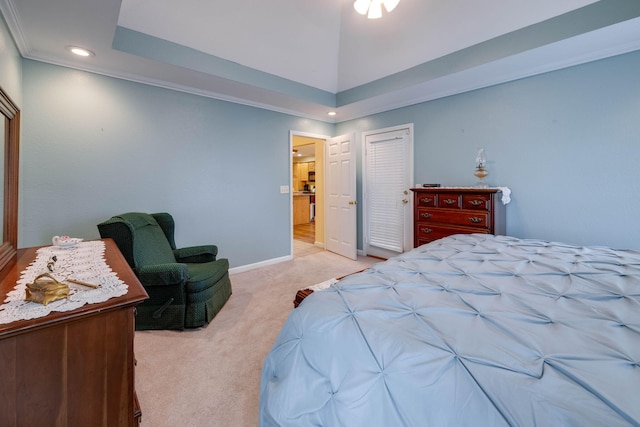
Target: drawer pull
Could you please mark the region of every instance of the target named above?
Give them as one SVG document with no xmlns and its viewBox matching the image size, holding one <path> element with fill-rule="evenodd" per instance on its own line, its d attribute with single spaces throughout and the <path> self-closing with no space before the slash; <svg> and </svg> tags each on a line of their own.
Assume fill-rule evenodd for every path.
<svg viewBox="0 0 640 427">
<path fill-rule="evenodd" d="M 423 213 L 422 212 L 421 217 L 426 219 L 431 218 L 432 214 L 428 213 Z"/>
<path fill-rule="evenodd" d="M 445 202 L 443 203 L 450 205 L 457 203 L 457 200 L 453 199 L 446 199 L 442 201 Z"/>
<path fill-rule="evenodd" d="M 431 198 L 423 198 L 419 200 L 423 203 L 428 203 L 432 202 L 433 199 Z"/>
<path fill-rule="evenodd" d="M 482 200 L 470 200 L 469 203 L 470 204 L 473 206 L 480 206 L 484 204 L 484 201 Z"/>
<path fill-rule="evenodd" d="M 483 218 L 477 217 L 470 217 L 469 220 L 473 223 L 481 223 L 483 220 Z"/>
<path fill-rule="evenodd" d="M 428 228 L 422 228 L 421 231 L 422 233 L 427 234 L 432 232 L 432 229 Z"/>
</svg>

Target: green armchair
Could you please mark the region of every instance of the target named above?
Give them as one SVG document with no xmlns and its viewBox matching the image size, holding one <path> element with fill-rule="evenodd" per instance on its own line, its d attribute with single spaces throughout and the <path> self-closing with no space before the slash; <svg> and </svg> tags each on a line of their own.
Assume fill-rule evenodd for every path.
<svg viewBox="0 0 640 427">
<path fill-rule="evenodd" d="M 224 305 L 232 293 L 228 270 L 229 264 L 227 259 L 216 259 L 218 248 L 214 244 L 177 249 L 174 240 L 175 223 L 172 216 L 167 213 L 151 214 L 132 212 L 115 216 L 97 225 L 101 238 L 112 238 L 148 293 L 149 298 L 137 307 L 136 330 L 197 328 L 208 324 Z"/>
</svg>

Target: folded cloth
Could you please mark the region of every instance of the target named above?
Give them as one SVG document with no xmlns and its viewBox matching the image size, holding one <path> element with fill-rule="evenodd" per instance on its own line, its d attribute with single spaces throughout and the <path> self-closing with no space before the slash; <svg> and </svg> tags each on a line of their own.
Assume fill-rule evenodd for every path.
<svg viewBox="0 0 640 427">
<path fill-rule="evenodd" d="M 323 290 L 329 288 L 332 284 L 337 283 L 339 279 L 334 278 L 321 282 L 315 285 L 310 286 L 307 288 L 297 291 L 296 296 L 294 300 L 294 308 L 298 307 L 299 304 L 309 295 L 315 291 Z"/>
<path fill-rule="evenodd" d="M 504 205 L 508 204 L 511 200 L 510 196 L 511 194 L 511 190 L 507 187 L 497 187 L 502 193 L 502 198 L 501 200 Z"/>
<path fill-rule="evenodd" d="M 333 278 L 309 287 L 307 288 L 316 291 L 323 290 L 328 288 L 333 284 L 338 282 L 338 279 Z"/>
</svg>

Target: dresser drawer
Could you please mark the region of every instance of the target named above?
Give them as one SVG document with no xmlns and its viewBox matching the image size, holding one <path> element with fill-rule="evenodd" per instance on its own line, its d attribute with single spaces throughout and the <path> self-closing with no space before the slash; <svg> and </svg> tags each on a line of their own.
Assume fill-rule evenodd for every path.
<svg viewBox="0 0 640 427">
<path fill-rule="evenodd" d="M 446 208 L 459 209 L 461 206 L 461 194 L 448 194 L 444 193 L 438 195 L 438 201 L 437 206 L 441 208 Z"/>
<path fill-rule="evenodd" d="M 420 195 L 416 195 L 416 203 L 417 207 L 435 207 L 436 195 L 434 194 L 418 194 Z"/>
<path fill-rule="evenodd" d="M 462 208 L 466 209 L 489 210 L 491 205 L 491 196 L 484 194 L 463 194 L 462 197 Z"/>
<path fill-rule="evenodd" d="M 483 211 L 471 211 L 467 210 L 453 211 L 442 210 L 435 208 L 418 208 L 418 214 L 417 221 L 427 221 L 431 223 L 440 223 L 470 227 L 489 228 L 489 212 Z"/>
<path fill-rule="evenodd" d="M 418 223 L 416 229 L 414 230 L 415 246 L 417 246 L 442 238 L 455 234 L 488 233 L 488 230 L 484 229 L 478 229 L 440 225 L 436 225 L 428 223 Z"/>
</svg>

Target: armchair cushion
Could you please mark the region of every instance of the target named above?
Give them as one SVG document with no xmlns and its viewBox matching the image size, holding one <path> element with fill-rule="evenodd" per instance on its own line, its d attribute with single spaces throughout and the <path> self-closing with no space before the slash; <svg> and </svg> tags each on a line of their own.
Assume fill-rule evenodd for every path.
<svg viewBox="0 0 640 427">
<path fill-rule="evenodd" d="M 196 246 L 177 249 L 173 250 L 175 258 L 178 262 L 191 263 L 197 263 L 215 261 L 218 251 L 217 245 L 203 245 L 201 246 Z"/>
<path fill-rule="evenodd" d="M 140 213 L 128 213 L 117 216 L 122 220 L 130 227 L 132 234 L 136 236 L 133 240 L 133 248 L 135 263 L 139 266 L 154 264 L 176 263 L 176 260 L 173 251 L 162 229 L 151 214 Z"/>
<path fill-rule="evenodd" d="M 224 259 L 205 263 L 195 263 L 187 264 L 189 275 L 189 281 L 187 282 L 186 293 L 195 293 L 200 292 L 211 286 L 211 284 L 219 281 L 224 277 L 228 270 L 228 260 Z"/>
<path fill-rule="evenodd" d="M 162 229 L 172 249 L 176 249 L 174 237 L 175 231 L 175 224 L 172 216 L 168 213 L 152 213 L 151 215 Z"/>
<path fill-rule="evenodd" d="M 166 264 L 156 264 L 143 266 L 138 269 L 137 275 L 142 284 L 146 286 L 158 286 L 167 285 L 184 284 L 189 278 L 189 270 L 186 264 L 180 263 L 170 263 Z"/>
</svg>

